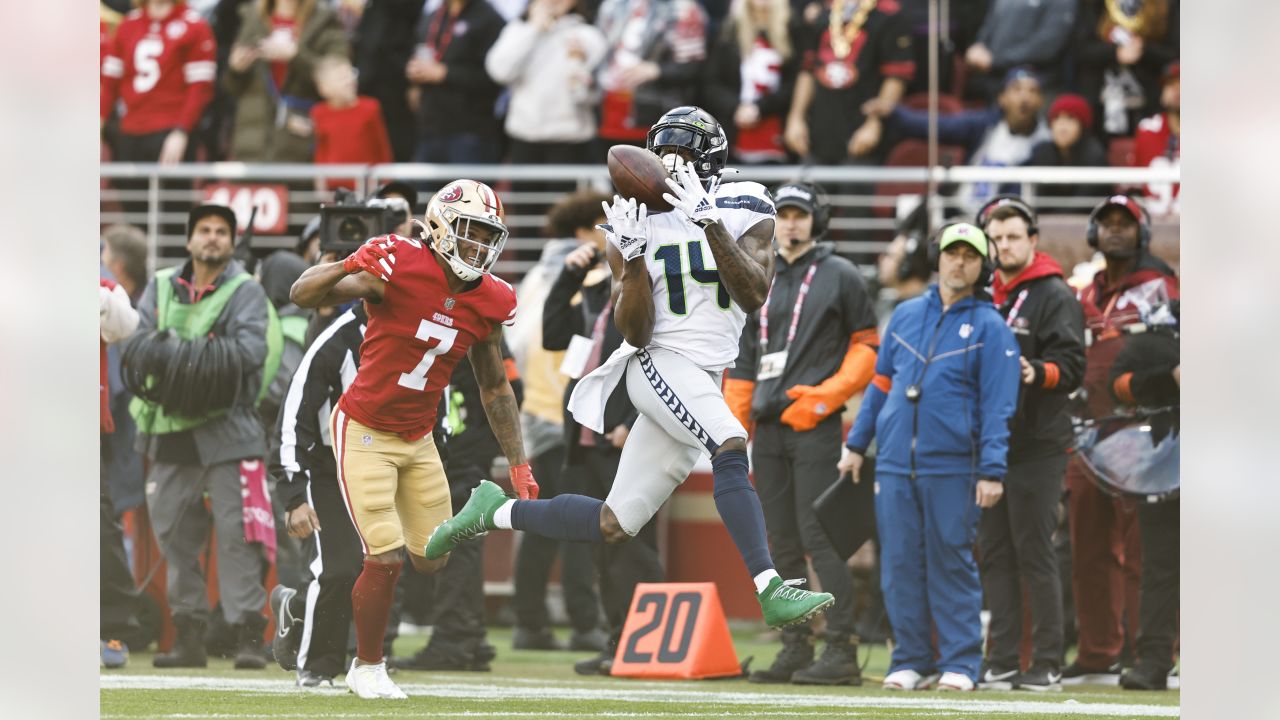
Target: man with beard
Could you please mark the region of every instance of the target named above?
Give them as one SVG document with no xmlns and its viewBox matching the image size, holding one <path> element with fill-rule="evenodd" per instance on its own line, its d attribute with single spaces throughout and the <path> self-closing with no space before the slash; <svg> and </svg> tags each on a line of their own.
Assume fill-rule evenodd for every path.
<svg viewBox="0 0 1280 720">
<path fill-rule="evenodd" d="M 998 196 L 982 208 L 976 219 L 997 249 L 998 269 L 993 285 L 993 300 L 1020 345 L 1021 388 L 1010 434 L 1005 492 L 1001 500 L 982 514 L 979 537 L 982 577 L 991 614 L 987 664 L 980 681 L 983 687 L 998 689 L 1059 690 L 1063 649 L 1063 606 L 1053 538 L 1072 433 L 1066 402 L 1083 378 L 1085 362 L 1083 313 L 1056 260 L 1039 250 L 1035 211 L 1017 196 Z M 1019 655 L 1023 615 L 1023 583 L 1030 603 L 1033 651 L 1030 668 L 1022 672 Z"/>
<path fill-rule="evenodd" d="M 266 449 L 265 434 L 256 408 L 280 361 L 279 327 L 264 290 L 233 257 L 236 217 L 227 206 L 206 204 L 191 209 L 188 221 L 188 261 L 180 267 L 157 271 L 138 304 L 140 323 L 122 360 L 126 377 L 145 378 L 130 389 L 145 388 L 145 397 L 136 397 L 129 409 L 137 424 L 136 448 L 151 460 L 145 498 L 158 543 L 168 565 L 168 602 L 179 634 L 172 651 L 154 656 L 155 667 L 204 667 L 207 661 L 203 635 L 210 616 L 206 580 L 201 567 L 211 523 L 215 532 L 220 605 L 226 623 L 235 628 L 238 646 L 235 668 L 264 669 L 262 639 L 267 620 L 262 613 L 267 597 L 262 581 L 267 568 L 262 546 L 270 541 L 255 533 L 247 517 L 248 501 L 242 498 L 242 475 L 260 477 Z"/>
<path fill-rule="evenodd" d="M 1138 627 L 1139 533 L 1134 513 L 1125 511 L 1119 500 L 1103 492 L 1088 476 L 1078 461 L 1069 463 L 1066 477 L 1071 546 L 1073 551 L 1072 575 L 1078 627 L 1078 653 L 1074 662 L 1063 671 L 1063 685 L 1097 682 L 1112 684 L 1118 679 L 1126 626 L 1131 634 Z M 1083 384 L 1088 396 L 1088 413 L 1095 419 L 1115 414 L 1111 371 L 1124 342 L 1123 328 L 1143 321 L 1139 309 L 1179 297 L 1179 282 L 1172 269 L 1149 252 L 1150 224 L 1145 210 L 1131 197 L 1115 194 L 1103 200 L 1090 214 L 1087 238 L 1090 245 L 1103 253 L 1107 264 L 1079 294 L 1085 315 L 1087 368 Z"/>
</svg>

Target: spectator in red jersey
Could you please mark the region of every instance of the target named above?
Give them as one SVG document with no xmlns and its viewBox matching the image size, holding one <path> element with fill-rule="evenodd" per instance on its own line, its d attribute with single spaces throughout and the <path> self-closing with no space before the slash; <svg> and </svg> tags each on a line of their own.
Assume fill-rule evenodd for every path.
<svg viewBox="0 0 1280 720">
<path fill-rule="evenodd" d="M 313 158 L 314 130 L 310 112 L 320 98 L 314 82 L 314 70 L 319 59 L 330 54 L 349 55 L 349 47 L 343 28 L 327 4 L 316 0 L 258 0 L 242 7 L 240 31 L 229 56 L 224 85 L 237 104 L 231 151 L 233 159 L 252 162 L 310 162 Z"/>
<path fill-rule="evenodd" d="M 711 52 L 704 76 L 703 91 L 707 110 L 718 118 L 733 119 L 724 125 L 734 159 L 744 163 L 781 162 L 787 158 L 783 141 L 783 122 L 788 112 L 803 49 L 802 27 L 798 19 L 793 19 L 787 0 L 736 0 L 730 11 L 730 19 L 724 26 Z"/>
<path fill-rule="evenodd" d="M 1095 485 L 1078 459 L 1068 464 L 1066 479 L 1072 555 L 1072 583 L 1077 610 L 1078 654 L 1073 663 L 1062 671 L 1063 685 L 1097 682 L 1116 683 L 1120 670 L 1120 654 L 1127 635 L 1132 639 L 1138 628 L 1138 589 L 1141 549 L 1136 514 Z M 1179 280 L 1169 266 L 1149 252 L 1150 220 L 1136 200 L 1114 194 L 1101 202 L 1090 215 L 1088 237 L 1090 246 L 1102 252 L 1107 264 L 1079 294 L 1084 309 L 1087 344 L 1085 382 L 1090 417 L 1098 420 L 1115 414 L 1116 402 L 1112 394 L 1112 369 L 1124 345 L 1124 327 L 1142 322 L 1141 308 L 1179 298 Z"/>
<path fill-rule="evenodd" d="M 389 138 L 379 103 L 375 98 L 357 96 L 357 73 L 345 55 L 327 55 L 316 64 L 315 82 L 323 102 L 316 104 L 311 111 L 316 140 L 314 161 L 318 164 L 356 163 L 361 164 L 389 163 L 393 161 Z M 340 187 L 355 190 L 355 180 L 350 178 L 328 179 L 327 186 L 333 188 Z M 318 180 L 322 190 L 327 185 L 323 178 Z"/>
<path fill-rule="evenodd" d="M 1074 45 L 1077 61 L 1077 84 L 1082 95 L 1093 104 L 1100 122 L 1097 129 L 1106 137 L 1133 135 L 1138 120 L 1158 109 L 1160 75 L 1168 63 L 1178 58 L 1180 33 L 1180 0 L 1144 0 L 1140 3 L 1112 2 L 1108 0 L 1085 0 L 1080 6 Z"/>
<path fill-rule="evenodd" d="M 1180 62 L 1174 61 L 1164 73 L 1160 98 L 1164 112 L 1144 119 L 1139 123 L 1135 139 L 1135 164 L 1142 167 L 1177 168 L 1180 163 Z M 1179 214 L 1179 184 L 1167 183 L 1153 183 L 1145 186 L 1145 194 L 1148 199 L 1148 207 L 1154 215 Z"/>
<path fill-rule="evenodd" d="M 595 25 L 605 34 L 608 52 L 597 70 L 597 78 L 603 93 L 599 134 L 602 147 L 598 154 L 602 159 L 608 146 L 619 143 L 643 145 L 650 127 L 671 107 L 692 104 L 702 63 L 706 57 L 706 39 L 707 15 L 701 6 L 691 0 L 603 0 Z"/>
<path fill-rule="evenodd" d="M 799 74 L 786 123 L 785 138 L 788 147 L 807 162 L 826 165 L 879 165 L 886 149 L 883 117 L 896 108 L 916 70 L 910 34 L 896 0 L 882 0 L 874 5 L 853 0 L 834 0 L 834 4 L 821 15 L 804 51 L 803 69 Z M 863 195 L 872 193 L 870 185 L 848 183 L 834 192 Z M 845 215 L 869 216 L 870 208 L 856 208 Z M 872 101 L 878 112 L 868 112 L 863 105 Z"/>
<path fill-rule="evenodd" d="M 1062 167 L 1103 167 L 1108 165 L 1106 150 L 1092 132 L 1093 114 L 1087 100 L 1077 94 L 1062 94 L 1052 103 L 1048 115 L 1051 139 L 1042 141 L 1034 147 L 1027 165 Z M 1080 212 L 1087 206 L 1054 205 L 1054 201 L 1046 198 L 1094 198 L 1112 191 L 1111 185 L 1078 184 L 1042 184 L 1036 186 L 1036 195 L 1045 199 L 1040 210 L 1041 214 L 1057 212 Z"/>
<path fill-rule="evenodd" d="M 117 29 L 101 66 L 101 90 L 100 121 L 104 124 L 119 100 L 120 106 L 120 130 L 113 145 L 113 157 L 116 161 L 173 164 L 192 159 L 188 137 L 212 97 L 216 66 L 214 41 L 208 23 L 183 3 L 170 0 L 143 0 L 139 8 L 129 13 Z"/>
</svg>

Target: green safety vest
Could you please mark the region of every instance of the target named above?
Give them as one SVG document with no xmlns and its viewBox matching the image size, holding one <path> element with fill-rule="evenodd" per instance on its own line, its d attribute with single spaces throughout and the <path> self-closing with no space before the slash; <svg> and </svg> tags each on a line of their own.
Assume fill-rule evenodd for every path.
<svg viewBox="0 0 1280 720">
<path fill-rule="evenodd" d="M 173 329 L 182 340 L 189 341 L 208 334 L 239 286 L 252 278 L 246 271 L 227 280 L 212 293 L 203 297 L 195 305 L 175 301 L 171 279 L 177 269 L 169 268 L 156 272 L 157 304 L 157 330 Z M 172 415 L 156 404 L 136 397 L 131 401 L 129 409 L 138 427 L 138 432 L 156 435 L 190 430 L 224 414 L 226 410 L 215 411 L 199 417 L 183 417 Z M 267 339 L 267 353 L 261 386 L 255 401 L 255 407 L 265 396 L 279 367 L 284 336 L 280 319 L 271 303 L 267 301 L 268 316 Z"/>
<path fill-rule="evenodd" d="M 292 315 L 279 318 L 283 337 L 293 342 L 300 347 L 306 347 L 305 339 L 308 326 L 308 317 L 301 315 Z"/>
</svg>

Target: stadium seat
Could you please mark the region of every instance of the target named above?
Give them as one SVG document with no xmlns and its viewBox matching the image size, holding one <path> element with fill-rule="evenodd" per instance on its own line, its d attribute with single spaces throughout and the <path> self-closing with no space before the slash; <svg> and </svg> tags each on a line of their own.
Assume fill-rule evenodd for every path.
<svg viewBox="0 0 1280 720">
<path fill-rule="evenodd" d="M 1113 167 L 1126 167 L 1133 166 L 1136 160 L 1135 141 L 1132 137 L 1117 137 L 1110 140 L 1108 148 L 1108 164 Z"/>
<path fill-rule="evenodd" d="M 926 167 L 928 163 L 928 146 L 925 141 L 917 139 L 905 139 L 896 144 L 890 151 L 885 163 L 885 167 Z M 922 182 L 881 182 L 876 185 L 875 193 L 877 197 L 893 197 L 904 194 L 923 194 L 926 190 L 926 184 Z M 966 158 L 965 147 L 953 145 L 938 145 L 938 161 L 941 166 L 951 167 L 963 164 Z M 894 214 L 894 206 L 877 206 L 873 208 L 873 215 L 882 218 L 891 218 Z"/>
<path fill-rule="evenodd" d="M 938 112 L 943 115 L 957 113 L 965 110 L 964 105 L 960 98 L 953 95 L 940 93 L 938 97 Z M 929 98 L 928 93 L 916 93 L 906 97 L 902 101 L 903 106 L 910 109 L 922 111 L 927 111 Z"/>
</svg>

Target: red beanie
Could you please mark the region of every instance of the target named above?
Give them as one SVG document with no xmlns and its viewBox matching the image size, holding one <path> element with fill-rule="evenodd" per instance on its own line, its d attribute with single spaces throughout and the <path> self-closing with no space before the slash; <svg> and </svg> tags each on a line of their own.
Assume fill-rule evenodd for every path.
<svg viewBox="0 0 1280 720">
<path fill-rule="evenodd" d="M 1048 118 L 1051 122 L 1060 114 L 1066 114 L 1078 120 L 1084 129 L 1089 129 L 1092 125 L 1093 120 L 1092 111 L 1086 99 L 1078 94 L 1062 94 L 1054 101 L 1049 109 Z"/>
</svg>

